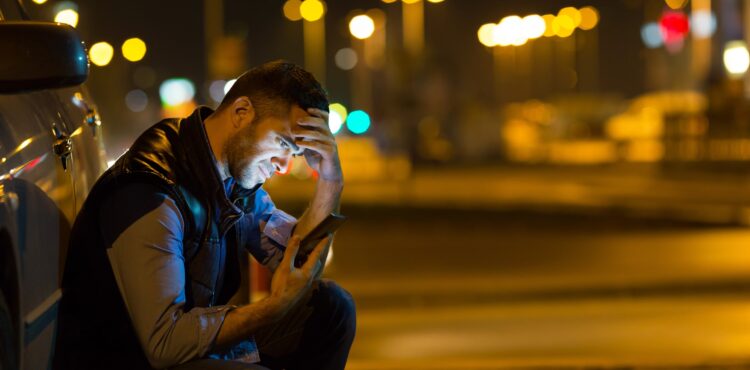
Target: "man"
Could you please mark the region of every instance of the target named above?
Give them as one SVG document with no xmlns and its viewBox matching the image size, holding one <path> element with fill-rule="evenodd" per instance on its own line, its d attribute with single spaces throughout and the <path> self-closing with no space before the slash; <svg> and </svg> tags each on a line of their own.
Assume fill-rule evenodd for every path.
<svg viewBox="0 0 750 370">
<path fill-rule="evenodd" d="M 325 92 L 311 74 L 289 62 L 271 62 L 246 72 L 235 83 L 215 112 L 203 106 L 185 119 L 165 119 L 144 132 L 121 159 L 101 177 L 92 190 L 74 224 L 63 279 L 55 364 L 56 369 L 137 369 L 160 368 L 191 369 L 343 369 L 354 337 L 355 317 L 352 297 L 335 283 L 319 279 L 330 243 L 330 237 L 317 245 L 300 268 L 294 266 L 300 239 L 330 213 L 338 211 L 343 181 L 335 140 L 327 126 L 328 104 Z M 274 207 L 261 185 L 277 171 L 285 172 L 293 155 L 302 155 L 319 176 L 308 210 L 297 220 Z M 242 247 L 273 271 L 270 297 L 242 307 L 226 305 L 239 286 L 238 254 Z"/>
</svg>

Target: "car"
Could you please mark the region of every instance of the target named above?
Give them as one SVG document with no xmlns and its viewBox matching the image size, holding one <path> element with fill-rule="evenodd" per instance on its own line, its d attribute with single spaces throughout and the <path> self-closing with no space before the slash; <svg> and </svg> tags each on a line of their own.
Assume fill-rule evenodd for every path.
<svg viewBox="0 0 750 370">
<path fill-rule="evenodd" d="M 106 156 L 102 138 L 101 121 L 95 105 L 83 84 L 88 76 L 89 63 L 85 47 L 75 29 L 65 24 L 29 21 L 20 1 L 0 0 L 0 143 L 0 369 L 50 369 L 53 352 L 58 302 L 62 295 L 60 285 L 69 234 L 77 213 L 94 183 L 106 168 Z"/>
</svg>

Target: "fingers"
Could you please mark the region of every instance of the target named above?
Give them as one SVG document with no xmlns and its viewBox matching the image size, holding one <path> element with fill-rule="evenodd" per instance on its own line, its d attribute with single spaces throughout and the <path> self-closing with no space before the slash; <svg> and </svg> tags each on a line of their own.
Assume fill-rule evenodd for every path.
<svg viewBox="0 0 750 370">
<path fill-rule="evenodd" d="M 336 149 L 332 144 L 316 141 L 301 141 L 296 143 L 299 147 L 303 149 L 307 149 L 313 152 L 317 153 L 326 158 L 329 158 L 331 153 Z"/>
<path fill-rule="evenodd" d="M 311 115 L 297 122 L 299 125 L 307 127 L 312 127 L 324 132 L 329 132 L 330 134 L 330 129 L 328 125 L 328 118 L 329 120 L 328 112 L 313 108 L 311 108 L 306 111 Z"/>
<path fill-rule="evenodd" d="M 308 141 L 313 140 L 329 142 L 335 142 L 335 140 L 331 134 L 327 132 L 322 132 L 315 130 L 298 130 L 294 133 L 295 139 L 295 143 L 301 140 L 306 140 Z"/>
<path fill-rule="evenodd" d="M 329 118 L 329 112 L 316 108 L 308 108 L 307 111 L 310 115 L 324 119 L 327 122 Z"/>
<path fill-rule="evenodd" d="M 294 269 L 294 262 L 297 255 L 299 249 L 300 237 L 294 234 L 289 240 L 287 244 L 281 264 L 281 266 L 289 267 L 290 269 Z"/>
</svg>

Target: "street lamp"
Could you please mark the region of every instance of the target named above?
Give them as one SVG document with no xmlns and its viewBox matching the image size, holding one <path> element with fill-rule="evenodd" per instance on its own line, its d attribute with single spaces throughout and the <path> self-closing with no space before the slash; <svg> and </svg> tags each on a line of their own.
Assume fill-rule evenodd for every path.
<svg viewBox="0 0 750 370">
<path fill-rule="evenodd" d="M 286 18 L 292 21 L 298 21 L 302 19 L 301 11 L 300 10 L 301 4 L 301 0 L 287 0 L 283 6 L 283 12 Z"/>
<path fill-rule="evenodd" d="M 142 60 L 146 54 L 147 48 L 145 42 L 139 38 L 130 38 L 123 43 L 121 49 L 123 55 L 125 59 L 132 62 L 136 62 Z"/>
<path fill-rule="evenodd" d="M 304 0 L 300 5 L 300 11 L 301 17 L 305 20 L 309 22 L 313 22 L 317 21 L 322 18 L 325 12 L 325 8 L 322 2 L 318 0 Z"/>
<path fill-rule="evenodd" d="M 544 35 L 546 28 L 545 20 L 541 16 L 536 14 L 532 14 L 522 18 L 522 26 L 524 36 L 529 40 L 538 38 Z"/>
<path fill-rule="evenodd" d="M 369 38 L 373 34 L 375 29 L 375 25 L 373 19 L 367 15 L 363 15 L 365 14 L 353 17 L 349 24 L 349 29 L 351 34 L 355 37 L 362 40 Z"/>
<path fill-rule="evenodd" d="M 481 26 L 478 31 L 477 34 L 479 40 L 484 46 L 489 47 L 493 47 L 497 45 L 494 40 L 493 36 L 495 27 L 498 25 L 494 23 L 486 23 Z"/>
<path fill-rule="evenodd" d="M 750 66 L 750 55 L 748 52 L 747 45 L 744 41 L 738 40 L 728 42 L 725 46 L 723 54 L 723 59 L 724 65 L 731 78 L 740 78 L 745 74 Z"/>
<path fill-rule="evenodd" d="M 114 53 L 114 49 L 109 43 L 105 42 L 98 42 L 91 46 L 89 50 L 89 57 L 92 63 L 98 66 L 102 67 L 108 65 L 112 59 Z"/>
<path fill-rule="evenodd" d="M 77 25 L 79 18 L 78 12 L 73 9 L 65 9 L 58 12 L 55 17 L 55 22 L 67 24 L 75 28 Z"/>
</svg>

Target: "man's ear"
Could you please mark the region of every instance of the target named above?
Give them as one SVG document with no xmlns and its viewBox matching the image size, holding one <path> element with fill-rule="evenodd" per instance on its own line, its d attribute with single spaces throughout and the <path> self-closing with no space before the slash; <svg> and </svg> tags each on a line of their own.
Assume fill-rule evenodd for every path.
<svg viewBox="0 0 750 370">
<path fill-rule="evenodd" d="M 254 120 L 255 116 L 255 111 L 251 101 L 248 97 L 244 96 L 240 96 L 232 103 L 231 110 L 232 120 L 232 124 L 235 129 L 238 129 L 250 124 Z"/>
</svg>

